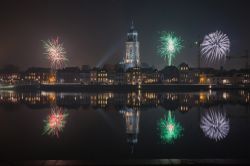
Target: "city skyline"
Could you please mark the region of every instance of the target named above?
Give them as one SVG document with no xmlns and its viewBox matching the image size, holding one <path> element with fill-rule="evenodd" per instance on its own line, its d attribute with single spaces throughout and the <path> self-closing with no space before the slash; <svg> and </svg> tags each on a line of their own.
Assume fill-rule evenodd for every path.
<svg viewBox="0 0 250 166">
<path fill-rule="evenodd" d="M 128 32 L 132 19 L 138 32 L 138 38 L 140 45 L 141 62 L 150 64 L 159 69 L 165 68 L 166 64 L 157 53 L 157 47 L 159 44 L 159 32 L 164 31 L 173 31 L 178 35 L 182 37 L 184 41 L 184 48 L 172 63 L 177 66 L 184 61 L 192 67 L 197 67 L 197 58 L 198 50 L 193 46 L 194 42 L 198 40 L 198 35 L 202 38 L 208 33 L 220 30 L 227 34 L 232 42 L 230 56 L 241 56 L 245 54 L 245 50 L 249 48 L 248 42 L 249 38 L 249 23 L 246 21 L 248 17 L 245 2 L 225 1 L 216 2 L 212 1 L 206 2 L 206 6 L 203 6 L 202 2 L 195 1 L 189 3 L 181 1 L 176 2 L 166 1 L 136 1 L 108 0 L 106 1 L 75 1 L 72 4 L 67 1 L 39 1 L 36 3 L 31 1 L 21 2 L 14 1 L 15 5 L 8 1 L 2 2 L 1 13 L 0 19 L 3 24 L 0 28 L 1 37 L 0 42 L 1 67 L 7 64 L 13 64 L 18 66 L 23 69 L 34 66 L 49 67 L 49 63 L 44 55 L 44 51 L 41 40 L 46 40 L 52 37 L 58 36 L 62 39 L 69 61 L 66 66 L 80 66 L 86 64 L 93 66 L 100 66 L 106 63 L 111 64 L 119 63 L 125 55 L 125 51 L 126 33 Z M 245 59 L 237 59 L 226 60 L 225 68 L 243 68 L 245 65 Z M 205 67 L 203 63 L 201 67 Z M 210 66 L 218 68 L 218 66 Z"/>
<path fill-rule="evenodd" d="M 219 164 L 250 163 L 249 156 L 250 125 L 250 26 L 249 3 L 245 0 L 77 0 L 1 0 L 0 5 L 0 116 L 2 124 L 0 127 L 1 165 L 80 165 L 153 164 Z"/>
</svg>

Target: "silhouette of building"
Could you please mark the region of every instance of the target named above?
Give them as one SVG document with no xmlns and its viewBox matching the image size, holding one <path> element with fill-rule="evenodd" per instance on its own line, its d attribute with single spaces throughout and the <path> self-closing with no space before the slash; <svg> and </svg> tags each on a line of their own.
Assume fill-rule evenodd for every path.
<svg viewBox="0 0 250 166">
<path fill-rule="evenodd" d="M 162 70 L 160 72 L 161 78 L 161 82 L 165 84 L 175 84 L 179 82 L 179 72 L 178 68 L 177 68 L 174 66 L 168 66 L 166 67 Z"/>
<path fill-rule="evenodd" d="M 80 82 L 85 85 L 91 84 L 90 83 L 90 81 L 91 69 L 89 65 L 83 65 L 80 72 Z"/>
<path fill-rule="evenodd" d="M 62 69 L 58 70 L 56 74 L 57 75 L 56 79 L 57 77 L 57 82 L 62 83 L 80 83 L 80 71 L 79 67 L 69 67 Z"/>
</svg>

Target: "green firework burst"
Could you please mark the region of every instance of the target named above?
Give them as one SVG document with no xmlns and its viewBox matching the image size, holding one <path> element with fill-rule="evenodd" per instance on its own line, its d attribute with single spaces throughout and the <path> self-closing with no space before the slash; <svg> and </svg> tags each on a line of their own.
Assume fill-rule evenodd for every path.
<svg viewBox="0 0 250 166">
<path fill-rule="evenodd" d="M 183 47 L 182 45 L 183 41 L 180 37 L 174 36 L 176 35 L 172 32 L 166 32 L 164 31 L 161 33 L 160 42 L 161 43 L 158 49 L 158 51 L 161 57 L 162 57 L 166 60 L 167 58 L 168 62 L 169 67 L 170 66 L 172 65 L 172 61 L 175 56 L 180 52 Z"/>
<path fill-rule="evenodd" d="M 166 117 L 159 120 L 158 123 L 158 129 L 160 133 L 160 137 L 162 142 L 165 143 L 173 144 L 175 140 L 181 137 L 182 135 L 183 127 L 179 124 L 181 123 L 176 122 L 175 118 L 174 117 L 171 113 L 169 110 L 167 118 Z"/>
</svg>

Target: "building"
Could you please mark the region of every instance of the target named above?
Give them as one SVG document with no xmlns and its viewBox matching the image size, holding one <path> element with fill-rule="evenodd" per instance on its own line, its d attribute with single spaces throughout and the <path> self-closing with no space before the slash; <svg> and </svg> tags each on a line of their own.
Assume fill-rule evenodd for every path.
<svg viewBox="0 0 250 166">
<path fill-rule="evenodd" d="M 103 67 L 103 68 L 107 73 L 107 77 L 108 81 L 107 79 L 107 84 L 111 85 L 114 84 L 115 75 L 116 69 L 115 71 L 116 66 L 112 64 L 105 64 Z"/>
<path fill-rule="evenodd" d="M 56 74 L 57 82 L 60 83 L 80 83 L 80 71 L 79 67 L 66 67 L 66 68 L 58 70 Z"/>
<path fill-rule="evenodd" d="M 115 85 L 123 85 L 127 83 L 127 78 L 126 73 L 124 69 L 125 68 L 118 67 L 115 69 L 114 84 Z"/>
<path fill-rule="evenodd" d="M 190 77 L 189 72 L 190 74 L 190 69 L 188 65 L 185 63 L 181 63 L 179 66 L 179 83 L 183 84 L 187 84 L 190 83 Z"/>
<path fill-rule="evenodd" d="M 250 70 L 248 69 L 242 69 L 236 72 L 238 73 L 236 74 L 237 76 L 237 80 L 236 78 L 237 82 L 237 83 L 242 84 L 250 84 Z"/>
<path fill-rule="evenodd" d="M 54 77 L 52 73 L 51 75 L 51 70 L 48 68 L 34 67 L 30 67 L 32 68 L 29 68 L 24 72 L 22 77 L 21 82 L 33 84 L 31 83 L 50 83 L 48 82 L 53 81 Z"/>
<path fill-rule="evenodd" d="M 90 73 L 90 83 L 92 84 L 107 85 L 109 84 L 108 75 L 107 71 L 105 69 L 97 68 L 93 68 Z"/>
<path fill-rule="evenodd" d="M 133 68 L 129 68 L 126 72 L 127 84 L 133 85 L 137 85 L 142 83 L 141 74 L 141 69 L 139 67 L 135 67 Z"/>
<path fill-rule="evenodd" d="M 126 52 L 124 60 L 125 69 L 136 67 L 140 66 L 140 56 L 139 47 L 138 34 L 134 26 L 132 21 L 132 24 L 128 33 L 127 34 L 126 48 Z"/>
<path fill-rule="evenodd" d="M 157 69 L 149 68 L 141 68 L 141 75 L 142 83 L 145 84 L 155 84 L 160 82 L 160 74 Z"/>
<path fill-rule="evenodd" d="M 91 70 L 91 69 L 89 65 L 83 65 L 80 72 L 80 80 L 81 84 L 87 85 L 90 84 L 91 80 L 90 82 Z"/>
<path fill-rule="evenodd" d="M 174 66 L 169 66 L 165 67 L 162 71 L 161 69 L 160 74 L 161 82 L 164 84 L 175 84 L 179 82 L 179 70 Z"/>
<path fill-rule="evenodd" d="M 18 68 L 14 66 L 10 65 L 6 66 L 2 69 L 0 71 L 0 84 L 8 84 L 10 85 L 18 83 L 20 80 L 20 78 L 21 76 Z"/>
</svg>

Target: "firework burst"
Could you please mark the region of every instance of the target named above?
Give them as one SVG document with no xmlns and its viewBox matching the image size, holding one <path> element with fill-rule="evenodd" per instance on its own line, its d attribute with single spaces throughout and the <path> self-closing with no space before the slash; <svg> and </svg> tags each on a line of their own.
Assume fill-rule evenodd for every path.
<svg viewBox="0 0 250 166">
<path fill-rule="evenodd" d="M 206 112 L 202 115 L 200 123 L 200 127 L 205 135 L 207 137 L 213 140 L 218 141 L 223 139 L 228 135 L 230 128 L 229 124 L 229 120 L 226 116 L 226 112 L 222 112 L 213 108 L 210 108 L 209 111 Z"/>
<path fill-rule="evenodd" d="M 52 39 L 51 39 L 47 41 L 43 41 L 44 47 L 46 51 L 45 54 L 47 55 L 47 59 L 50 61 L 50 65 L 52 69 L 52 70 L 56 70 L 61 68 L 64 67 L 64 62 L 68 60 L 66 57 L 66 53 L 62 43 L 59 42 L 59 37 L 57 37 Z"/>
<path fill-rule="evenodd" d="M 159 53 L 161 57 L 162 57 L 166 60 L 167 58 L 168 62 L 169 67 L 170 66 L 172 65 L 172 61 L 175 56 L 180 52 L 183 47 L 182 44 L 182 39 L 180 37 L 174 36 L 176 35 L 172 32 L 168 33 L 169 32 L 162 32 L 162 34 L 160 38 L 160 42 L 161 44 L 158 50 Z"/>
<path fill-rule="evenodd" d="M 45 133 L 49 135 L 57 136 L 58 139 L 59 137 L 59 133 L 62 132 L 63 128 L 65 127 L 66 121 L 67 120 L 65 120 L 68 115 L 67 113 L 63 112 L 61 108 L 57 107 L 54 108 L 53 107 L 51 112 L 45 121 L 44 120 L 45 124 L 43 135 Z"/>
<path fill-rule="evenodd" d="M 203 41 L 200 46 L 201 48 L 201 52 L 202 58 L 206 61 L 204 62 L 212 63 L 221 62 L 225 62 L 226 58 L 226 57 L 230 51 L 230 41 L 227 35 L 222 33 L 221 31 L 216 31 L 205 36 Z"/>
<path fill-rule="evenodd" d="M 169 143 L 171 144 L 175 142 L 173 141 L 179 138 L 180 138 L 183 130 L 182 126 L 177 122 L 176 121 L 174 117 L 169 110 L 168 115 L 167 119 L 166 117 L 159 120 L 158 124 L 158 128 L 160 132 L 160 137 L 164 144 L 165 143 Z"/>
</svg>

